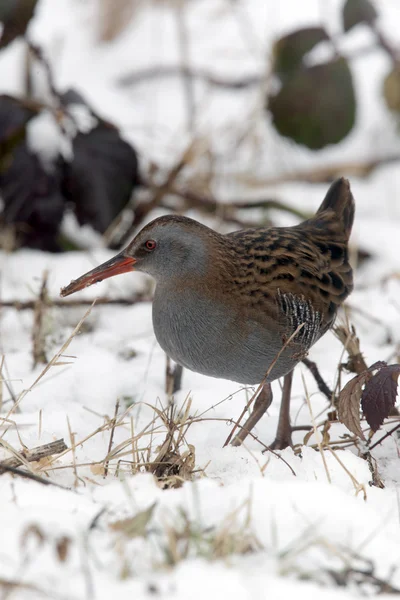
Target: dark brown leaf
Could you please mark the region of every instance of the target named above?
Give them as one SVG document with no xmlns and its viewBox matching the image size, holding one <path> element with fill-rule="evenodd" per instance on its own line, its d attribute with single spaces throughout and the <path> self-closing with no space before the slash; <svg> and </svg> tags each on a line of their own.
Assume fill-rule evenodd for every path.
<svg viewBox="0 0 400 600">
<path fill-rule="evenodd" d="M 367 383 L 363 392 L 361 400 L 361 406 L 367 421 L 373 431 L 377 431 L 387 417 L 395 404 L 397 395 L 398 378 L 400 374 L 400 365 L 395 364 L 393 365 L 383 366 Z"/>
<path fill-rule="evenodd" d="M 366 372 L 361 375 L 359 375 L 350 380 L 341 391 L 339 396 L 338 411 L 338 418 L 349 430 L 361 439 L 365 441 L 365 437 L 361 428 L 360 421 L 360 401 L 362 394 L 362 387 L 368 377 L 372 377 L 370 373 Z"/>
<path fill-rule="evenodd" d="M 18 235 L 18 241 L 21 245 L 53 251 L 58 251 L 57 236 L 62 219 L 65 203 L 59 189 L 59 174 L 55 164 L 53 173 L 47 172 L 36 155 L 31 152 L 24 140 L 14 148 L 6 166 L 0 173 L 0 190 L 4 204 L 2 216 L 3 221 L 6 225 L 15 224 Z"/>
<path fill-rule="evenodd" d="M 3 31 L 0 37 L 0 48 L 5 47 L 17 37 L 21 35 L 24 35 L 31 18 L 33 14 L 38 0 L 1 0 L 0 5 L 0 21 L 3 25 Z"/>
<path fill-rule="evenodd" d="M 89 224 L 98 231 L 103 233 L 129 202 L 133 190 L 139 180 L 137 152 L 121 137 L 118 129 L 112 124 L 99 117 L 73 89 L 62 97 L 67 109 L 74 104 L 85 105 L 89 113 L 97 120 L 97 124 L 89 131 L 79 131 L 72 141 L 73 159 L 65 164 L 62 191 L 65 198 L 72 203 L 75 213 L 80 224 Z"/>
<path fill-rule="evenodd" d="M 29 120 L 38 114 L 39 110 L 38 106 L 33 103 L 25 102 L 17 98 L 4 94 L 0 95 L 0 157 L 10 150 L 8 143 L 14 138 L 19 136 L 18 141 L 24 138 L 25 131 L 25 127 Z"/>
<path fill-rule="evenodd" d="M 382 361 L 378 361 L 363 372 L 357 375 L 350 380 L 341 391 L 339 395 L 338 412 L 338 418 L 350 431 L 359 437 L 364 440 L 365 437 L 361 429 L 360 420 L 360 402 L 363 392 L 363 387 L 373 376 L 373 371 L 388 366 Z"/>
<path fill-rule="evenodd" d="M 378 15 L 374 5 L 368 0 L 347 0 L 343 8 L 343 27 L 346 32 L 353 28 L 355 26 L 361 23 L 371 24 L 375 21 Z"/>
</svg>

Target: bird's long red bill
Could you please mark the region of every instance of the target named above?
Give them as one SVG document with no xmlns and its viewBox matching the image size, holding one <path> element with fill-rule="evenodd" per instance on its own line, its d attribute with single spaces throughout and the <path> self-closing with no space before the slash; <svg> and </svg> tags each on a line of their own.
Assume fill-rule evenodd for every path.
<svg viewBox="0 0 400 600">
<path fill-rule="evenodd" d="M 133 271 L 136 260 L 121 253 L 73 281 L 67 286 L 61 289 L 60 296 L 65 297 L 110 277 L 128 272 Z"/>
</svg>

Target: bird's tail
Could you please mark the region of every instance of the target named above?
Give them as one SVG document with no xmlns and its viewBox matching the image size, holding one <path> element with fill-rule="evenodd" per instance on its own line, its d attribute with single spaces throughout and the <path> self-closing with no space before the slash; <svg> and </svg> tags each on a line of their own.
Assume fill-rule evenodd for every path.
<svg viewBox="0 0 400 600">
<path fill-rule="evenodd" d="M 334 181 L 330 187 L 314 218 L 314 224 L 321 228 L 332 229 L 332 225 L 336 232 L 344 235 L 346 242 L 349 239 L 353 224 L 355 212 L 355 203 L 350 189 L 350 185 L 348 180 L 342 177 Z"/>
</svg>

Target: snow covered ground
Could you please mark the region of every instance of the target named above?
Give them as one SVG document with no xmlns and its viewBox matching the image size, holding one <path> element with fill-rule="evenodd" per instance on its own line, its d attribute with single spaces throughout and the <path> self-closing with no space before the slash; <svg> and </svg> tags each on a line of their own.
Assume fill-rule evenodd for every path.
<svg viewBox="0 0 400 600">
<path fill-rule="evenodd" d="M 386 489 L 370 487 L 371 472 L 354 447 L 322 454 L 311 447 L 317 441 L 312 437 L 296 456 L 290 448 L 274 456 L 250 438 L 242 448 L 222 447 L 231 427 L 229 420 L 238 418 L 250 393 L 234 383 L 184 372 L 182 388 L 174 398 L 178 412 L 191 399 L 190 414 L 203 419 L 190 425 L 180 451 L 195 450 L 194 478 L 178 489 L 162 489 L 151 473 L 132 474 L 131 462 L 138 456 L 145 462 L 150 444 L 154 457 L 167 432 L 156 412 L 166 405 L 165 358 L 153 335 L 150 301 L 128 306 L 95 306 L 59 362 L 32 386 L 45 366 L 32 367 L 32 310 L 0 309 L 0 352 L 5 358 L 3 373 L 17 398 L 26 389 L 16 412 L 3 382 L 0 457 L 10 457 L 7 444 L 20 451 L 63 438 L 70 449 L 59 458 L 35 465 L 35 472 L 62 487 L 57 487 L 0 474 L 0 597 L 15 600 L 48 597 L 53 599 L 158 598 L 181 600 L 210 598 L 253 599 L 319 598 L 333 600 L 391 591 L 379 581 L 400 589 L 400 442 L 393 434 L 372 452 Z M 102 115 L 117 123 L 146 159 L 171 165 L 188 142 L 183 91 L 179 80 L 120 88 L 116 79 L 146 66 L 179 63 L 174 11 L 168 3 L 142 3 L 135 19 L 118 41 L 103 45 L 96 43 L 92 2 L 42 0 L 30 34 L 48 53 L 59 87 L 75 85 Z M 196 130 L 207 139 L 219 159 L 221 198 L 238 197 L 246 190 L 231 178 L 240 161 L 241 171 L 265 176 L 345 160 L 359 160 L 399 149 L 400 144 L 391 116 L 385 111 L 379 93 L 389 60 L 379 52 L 354 64 L 358 96 L 362 102 L 355 131 L 340 145 L 314 155 L 279 138 L 268 125 L 256 127 L 260 145 L 249 144 L 230 160 L 222 159 L 242 131 L 237 121 L 254 111 L 259 99 L 256 92 L 213 92 L 198 88 L 199 107 Z M 348 302 L 367 363 L 399 360 L 400 335 L 399 266 L 400 242 L 400 172 L 397 164 L 380 167 L 367 179 L 350 181 L 358 208 L 352 241 L 373 256 L 356 271 L 356 289 Z M 338 29 L 338 2 L 286 1 L 238 3 L 237 15 L 224 1 L 197 1 L 189 14 L 192 64 L 230 75 L 262 73 L 265 51 L 274 37 L 296 26 L 323 21 L 334 31 Z M 40 288 L 43 272 L 49 270 L 49 296 L 57 299 L 59 288 L 113 254 L 95 246 L 91 251 L 54 255 L 28 250 L 0 255 L 2 301 L 35 299 Z M 307 389 L 316 421 L 323 422 L 328 406 L 309 373 L 301 366 L 295 370 L 291 419 L 297 424 L 311 424 L 311 415 L 305 398 Z M 59 351 L 87 309 L 56 307 L 45 313 L 47 359 Z M 79 298 L 92 299 L 98 295 L 119 298 L 150 291 L 149 279 L 139 274 L 129 274 L 104 282 L 79 294 Z M 286 184 L 266 190 L 302 210 L 316 210 L 328 186 L 324 185 Z M 328 385 L 333 386 L 344 349 L 330 332 L 310 352 Z M 1 91 L 18 93 L 21 47 L 16 43 L 0 55 Z M 279 383 L 274 384 L 275 401 L 255 431 L 266 445 L 274 438 L 279 408 Z M 395 40 L 400 14 L 396 1 L 378 1 L 386 33 Z M 107 476 L 102 463 L 109 452 L 112 419 L 119 400 L 119 421 L 113 432 L 112 448 L 121 454 L 110 462 Z M 349 36 L 348 47 L 366 43 L 370 34 L 362 27 Z M 335 423 L 330 430 L 331 441 L 338 441 L 347 429 Z M 278 224 L 294 224 L 294 217 L 277 211 L 274 215 Z M 255 47 L 247 47 L 244 32 L 250 24 Z M 305 432 L 297 432 L 294 441 L 300 444 Z M 218 219 L 208 221 L 218 229 Z"/>
</svg>

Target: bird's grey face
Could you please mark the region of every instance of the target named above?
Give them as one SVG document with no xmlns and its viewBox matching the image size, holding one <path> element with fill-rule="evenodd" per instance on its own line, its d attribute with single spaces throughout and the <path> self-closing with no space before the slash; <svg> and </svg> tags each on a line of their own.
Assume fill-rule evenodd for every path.
<svg viewBox="0 0 400 600">
<path fill-rule="evenodd" d="M 204 270 L 206 250 L 204 240 L 199 236 L 197 231 L 190 231 L 183 223 L 160 223 L 145 227 L 135 238 L 122 254 L 135 260 L 134 269 L 150 274 L 159 282 L 166 280 L 172 280 L 190 274 L 200 273 Z"/>
<path fill-rule="evenodd" d="M 206 256 L 207 252 L 205 238 L 201 234 L 201 226 L 195 222 L 188 219 L 177 220 L 172 218 L 165 217 L 156 220 L 145 227 L 124 250 L 111 259 L 77 279 L 61 290 L 61 296 L 66 296 L 113 276 L 135 270 L 146 272 L 155 278 L 158 283 L 168 283 L 172 285 L 179 279 L 203 273 L 207 265 Z"/>
</svg>

